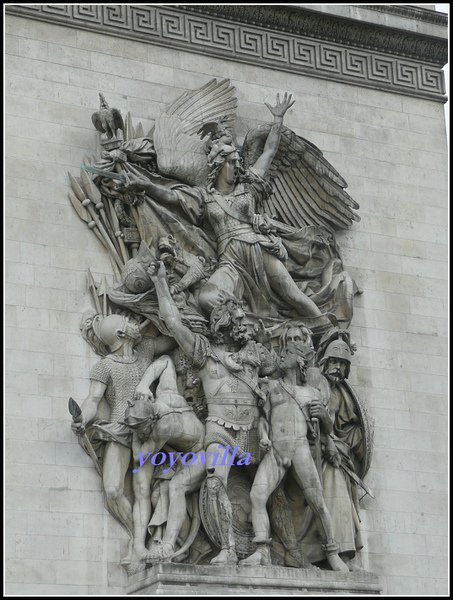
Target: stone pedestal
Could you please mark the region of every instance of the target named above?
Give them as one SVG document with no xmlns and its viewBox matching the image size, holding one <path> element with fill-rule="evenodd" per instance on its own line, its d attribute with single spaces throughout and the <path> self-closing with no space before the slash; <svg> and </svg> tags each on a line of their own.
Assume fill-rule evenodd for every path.
<svg viewBox="0 0 453 600">
<path fill-rule="evenodd" d="M 364 571 L 348 573 L 319 570 L 294 569 L 276 566 L 262 567 L 244 567 L 176 564 L 172 563 L 163 563 L 154 566 L 143 572 L 130 577 L 127 590 L 128 594 L 137 595 L 198 595 L 202 594 L 215 595 L 249 595 L 272 594 L 284 595 L 343 594 L 351 593 L 362 594 L 379 594 L 381 589 L 376 575 Z"/>
</svg>

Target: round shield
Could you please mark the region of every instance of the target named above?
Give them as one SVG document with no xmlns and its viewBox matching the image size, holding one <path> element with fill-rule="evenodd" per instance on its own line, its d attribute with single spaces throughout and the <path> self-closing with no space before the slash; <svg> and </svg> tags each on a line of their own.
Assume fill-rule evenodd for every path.
<svg viewBox="0 0 453 600">
<path fill-rule="evenodd" d="M 255 551 L 256 546 L 252 541 L 254 533 L 251 521 L 251 505 L 250 494 L 252 482 L 245 472 L 243 467 L 232 467 L 228 476 L 227 494 L 232 506 L 233 522 L 233 529 L 236 546 L 236 552 L 239 558 L 245 558 Z M 216 515 L 218 508 L 215 503 L 210 502 L 207 491 L 207 477 L 203 482 L 200 490 L 199 499 L 200 514 L 203 525 L 209 538 L 217 548 L 221 549 L 220 529 L 217 523 Z"/>
</svg>

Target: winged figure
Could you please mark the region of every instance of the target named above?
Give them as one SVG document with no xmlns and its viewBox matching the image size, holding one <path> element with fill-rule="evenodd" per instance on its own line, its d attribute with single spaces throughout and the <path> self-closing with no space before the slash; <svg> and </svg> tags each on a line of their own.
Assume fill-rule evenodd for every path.
<svg viewBox="0 0 453 600">
<path fill-rule="evenodd" d="M 104 282 L 98 287 L 91 276 L 90 288 L 98 314 L 109 315 L 120 312 L 140 318 L 139 329 L 152 325 L 164 335 L 175 337 L 172 327 L 176 320 L 194 343 L 180 369 L 186 376 L 185 390 L 196 385 L 201 358 L 206 359 L 210 335 L 214 340 L 213 316 L 223 323 L 222 305 L 243 305 L 247 320 L 255 321 L 256 332 L 266 333 L 274 343 L 292 322 L 313 334 L 313 354 L 316 348 L 318 363 L 334 368 L 325 358 L 337 330 L 347 328 L 352 318 L 354 296 L 359 290 L 344 267 L 334 235 L 359 220 L 357 202 L 348 194 L 346 182 L 316 146 L 284 125 L 284 118 L 295 102 L 291 94 L 278 95 L 274 104 L 267 104 L 273 122 L 239 133 L 236 92 L 230 81 L 213 79 L 200 88 L 185 92 L 163 110 L 145 136 L 142 125 L 133 128 L 130 113 L 124 121 L 119 110 L 109 107 L 102 93 L 100 109 L 91 119 L 101 135 L 102 156 L 86 160 L 80 178 L 71 177 L 70 201 L 79 215 L 109 253 L 116 282 L 110 289 Z M 337 484 L 343 488 L 356 473 L 363 477 L 370 460 L 366 414 L 345 381 L 335 388 L 339 424 L 337 438 L 350 436 L 358 457 L 357 464 L 346 463 Z M 166 267 L 163 277 L 169 291 L 165 299 L 179 319 L 165 318 L 158 302 L 159 282 L 149 274 L 160 260 Z M 89 345 L 102 356 L 106 351 L 91 334 L 92 315 L 86 316 L 82 330 Z M 308 538 L 309 518 L 295 530 L 300 540 Z M 210 413 L 205 388 L 197 398 Z M 284 548 L 293 549 L 294 533 Z M 235 136 L 246 134 L 241 147 Z M 119 128 L 123 133 L 121 140 L 115 137 Z M 348 335 L 342 340 L 352 349 Z M 343 427 L 346 414 L 348 427 Z"/>
<path fill-rule="evenodd" d="M 209 313 L 224 297 L 233 296 L 243 299 L 250 314 L 281 322 L 289 318 L 302 317 L 319 337 L 328 331 L 332 323 L 347 326 L 352 318 L 352 301 L 357 287 L 344 269 L 335 241 L 334 231 L 350 227 L 358 219 L 358 205 L 346 191 L 347 184 L 318 148 L 283 125 L 284 114 L 295 102 L 287 93 L 273 106 L 267 105 L 273 117 L 273 122 L 248 131 L 240 148 L 234 134 L 237 118 L 237 101 L 235 89 L 228 80 L 213 79 L 201 88 L 185 92 L 163 111 L 146 137 L 139 126 L 134 134 L 130 119 L 126 120 L 125 142 L 110 152 L 103 152 L 101 159 L 94 163 L 99 172 L 111 172 L 111 179 L 100 176 L 94 179 L 103 196 L 112 202 L 120 224 L 125 228 L 137 228 L 136 254 L 139 242 L 143 241 L 158 254 L 159 239 L 172 235 L 185 253 L 208 262 L 218 261 L 218 266 L 207 281 L 195 283 L 192 290 L 202 311 Z M 107 131 L 107 113 L 115 120 L 109 130 L 123 122 L 119 112 L 109 108 L 101 94 L 101 110 L 92 117 L 96 127 Z M 120 268 L 131 256 L 132 246 L 124 252 L 119 238 L 110 241 L 116 250 L 116 267 Z"/>
<path fill-rule="evenodd" d="M 273 117 L 273 123 L 248 132 L 241 149 L 235 142 L 233 133 L 236 118 L 237 102 L 233 88 L 228 80 L 219 82 L 212 80 L 202 88 L 182 95 L 156 120 L 153 136 L 158 172 L 166 181 L 138 178 L 132 175 L 123 192 L 144 191 L 154 212 L 160 203 L 159 212 L 172 205 L 186 216 L 185 227 L 189 237 L 201 238 L 206 238 L 215 244 L 219 266 L 200 291 L 199 304 L 208 314 L 223 296 L 235 296 L 245 300 L 251 313 L 272 318 L 303 316 L 319 335 L 329 329 L 329 322 L 350 321 L 354 285 L 344 272 L 332 234 L 336 229 L 349 227 L 357 217 L 358 205 L 345 190 L 346 182 L 323 156 L 318 148 L 282 125 L 284 114 L 295 103 L 288 93 L 273 106 L 267 105 Z M 148 215 L 142 222 L 157 222 Z"/>
</svg>

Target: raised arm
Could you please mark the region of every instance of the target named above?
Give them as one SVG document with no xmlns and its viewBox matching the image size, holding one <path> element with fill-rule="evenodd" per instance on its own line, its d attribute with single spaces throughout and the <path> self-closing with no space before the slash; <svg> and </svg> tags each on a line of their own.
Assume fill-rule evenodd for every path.
<svg viewBox="0 0 453 600">
<path fill-rule="evenodd" d="M 193 356 L 196 339 L 195 334 L 186 326 L 182 322 L 179 311 L 171 296 L 166 279 L 166 271 L 163 262 L 159 260 L 159 263 L 149 268 L 148 272 L 155 286 L 158 300 L 160 318 L 162 319 L 184 353 L 189 356 Z"/>
<path fill-rule="evenodd" d="M 286 112 L 295 102 L 292 98 L 292 95 L 285 92 L 283 99 L 280 103 L 280 94 L 277 94 L 276 106 L 274 107 L 265 102 L 266 105 L 274 116 L 274 120 L 266 141 L 263 152 L 256 162 L 253 167 L 263 178 L 269 169 L 277 151 L 279 146 L 282 127 L 283 123 L 283 119 Z"/>
<path fill-rule="evenodd" d="M 121 193 L 128 192 L 136 192 L 145 191 L 147 195 L 148 195 L 157 201 L 164 204 L 178 204 L 179 202 L 178 194 L 174 191 L 163 186 L 154 183 L 148 180 L 129 173 L 128 176 L 130 183 L 120 187 L 116 190 Z"/>
</svg>

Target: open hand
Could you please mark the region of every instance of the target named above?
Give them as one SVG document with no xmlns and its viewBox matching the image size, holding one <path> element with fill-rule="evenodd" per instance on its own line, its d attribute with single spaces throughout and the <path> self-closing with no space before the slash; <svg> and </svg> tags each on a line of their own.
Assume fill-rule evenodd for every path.
<svg viewBox="0 0 453 600">
<path fill-rule="evenodd" d="M 257 321 L 259 322 L 254 324 L 254 339 L 258 342 L 262 344 L 268 343 L 271 337 L 271 336 L 270 332 L 266 329 L 261 318 Z"/>
<path fill-rule="evenodd" d="M 267 103 L 264 103 L 275 117 L 279 117 L 283 118 L 283 117 L 289 108 L 294 105 L 295 101 L 292 98 L 292 94 L 285 93 L 281 102 L 280 100 L 280 94 L 277 94 L 276 103 L 274 107 Z"/>
</svg>

